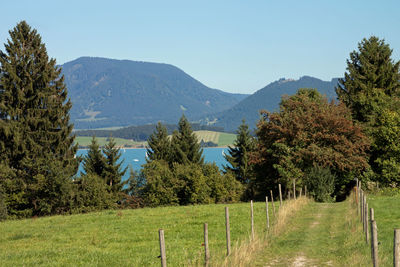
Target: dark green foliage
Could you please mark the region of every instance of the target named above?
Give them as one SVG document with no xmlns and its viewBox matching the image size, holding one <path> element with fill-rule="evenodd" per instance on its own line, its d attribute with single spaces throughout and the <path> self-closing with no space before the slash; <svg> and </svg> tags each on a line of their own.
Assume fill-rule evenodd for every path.
<svg viewBox="0 0 400 267">
<path fill-rule="evenodd" d="M 17 217 L 50 214 L 64 210 L 64 196 L 58 196 L 58 201 L 48 201 L 55 195 L 60 193 L 68 195 L 68 190 L 62 189 L 70 186 L 71 178 L 76 172 L 78 166 L 77 161 L 74 157 L 77 147 L 73 145 L 74 139 L 68 113 L 71 108 L 71 103 L 67 97 L 67 91 L 61 71 L 54 59 L 49 59 L 45 46 L 41 41 L 40 35 L 23 20 L 14 29 L 9 32 L 10 38 L 5 45 L 5 51 L 0 53 L 0 151 L 0 163 L 7 166 L 7 170 L 1 173 L 0 181 L 3 185 L 9 214 Z"/>
<path fill-rule="evenodd" d="M 158 160 L 170 161 L 171 157 L 171 142 L 168 136 L 167 128 L 159 122 L 153 134 L 151 134 L 148 140 L 147 157 L 147 161 Z"/>
<path fill-rule="evenodd" d="M 189 118 L 199 117 L 211 112 L 217 112 L 229 108 L 240 101 L 245 95 L 232 94 L 209 88 L 194 79 L 181 70 L 171 65 L 164 64 L 95 58 L 83 57 L 67 63 L 62 66 L 71 99 L 74 105 L 71 111 L 71 117 L 77 129 L 85 129 L 115 126 L 141 125 L 163 121 L 169 123 L 174 123 L 179 119 L 184 109 Z M 89 106 L 91 111 L 100 111 L 98 115 L 92 117 L 87 112 Z"/>
<path fill-rule="evenodd" d="M 202 154 L 203 150 L 198 142 L 197 138 L 192 129 L 190 124 L 184 115 L 181 116 L 178 126 L 178 131 L 175 131 L 172 136 L 171 144 L 172 150 L 171 148 L 172 156 L 171 161 L 175 163 L 184 164 L 194 163 L 197 164 L 203 164 L 204 158 Z"/>
<path fill-rule="evenodd" d="M 108 142 L 102 150 L 104 154 L 105 158 L 105 164 L 102 175 L 104 178 L 107 185 L 109 185 L 110 189 L 113 193 L 117 193 L 122 191 L 123 184 L 122 182 L 122 178 L 125 174 L 128 168 L 122 169 L 123 160 L 120 160 L 121 154 L 120 149 L 116 147 L 116 143 L 112 137 L 110 137 Z"/>
<path fill-rule="evenodd" d="M 100 149 L 99 145 L 95 137 L 93 135 L 91 143 L 89 147 L 87 155 L 83 158 L 83 168 L 86 174 L 95 174 L 101 177 L 103 177 L 103 173 L 106 165 L 106 159 L 102 153 Z"/>
<path fill-rule="evenodd" d="M 115 205 L 116 199 L 112 192 L 109 192 L 109 187 L 104 183 L 104 179 L 93 173 L 89 173 L 75 180 L 75 194 L 73 198 L 73 205 L 72 212 L 76 213 L 79 212 L 87 212 L 101 210 L 111 208 L 117 206 Z"/>
<path fill-rule="evenodd" d="M 179 203 L 178 192 L 181 187 L 181 183 L 175 176 L 169 167 L 168 163 L 163 161 L 152 161 L 144 164 L 142 172 L 146 180 L 146 184 L 144 190 L 143 196 L 146 204 L 151 206 L 170 205 L 178 205 Z"/>
<path fill-rule="evenodd" d="M 7 208 L 7 207 L 3 190 L 1 186 L 0 187 L 0 221 L 6 220 L 8 215 Z"/>
<path fill-rule="evenodd" d="M 213 121 L 217 119 L 215 126 L 223 127 L 225 131 L 232 132 L 236 130 L 240 125 L 243 118 L 245 119 L 248 124 L 252 127 L 255 125 L 260 118 L 259 113 L 260 110 L 267 110 L 271 112 L 277 111 L 279 108 L 279 103 L 282 95 L 294 95 L 299 88 L 317 88 L 321 94 L 325 94 L 330 99 L 336 98 L 335 90 L 334 89 L 337 84 L 337 79 L 333 79 L 330 81 L 323 81 L 319 79 L 307 76 L 303 76 L 299 80 L 281 79 L 270 84 L 244 99 L 232 107 L 221 112 L 209 115 L 206 116 L 208 121 Z"/>
<path fill-rule="evenodd" d="M 335 188 L 335 180 L 336 178 L 334 174 L 332 174 L 329 168 L 325 168 L 318 166 L 314 166 L 308 170 L 306 174 L 305 181 L 305 185 L 306 184 L 310 194 L 314 199 L 315 201 L 320 202 L 332 202 L 334 199 L 333 195 Z"/>
<path fill-rule="evenodd" d="M 224 166 L 225 171 L 231 171 L 234 175 L 238 181 L 239 181 L 243 184 L 249 184 L 252 176 L 252 166 L 250 163 L 250 155 L 255 149 L 255 142 L 253 137 L 251 136 L 248 125 L 243 120 L 237 131 L 237 137 L 233 145 L 233 147 L 229 146 L 228 149 L 228 154 L 225 154 L 224 158 L 228 161 L 229 165 Z"/>
<path fill-rule="evenodd" d="M 358 51 L 354 51 L 350 54 L 350 58 L 347 62 L 347 71 L 345 74 L 345 78 L 340 80 L 336 91 L 340 100 L 346 104 L 350 109 L 353 115 L 353 119 L 359 122 L 364 126 L 366 134 L 371 138 L 372 142 L 370 154 L 370 164 L 375 174 L 374 179 L 386 185 L 391 184 L 394 186 L 399 185 L 400 163 L 400 148 L 397 144 L 400 137 L 400 116 L 398 112 L 400 105 L 400 74 L 399 70 L 400 66 L 400 62 L 396 62 L 391 59 L 392 51 L 387 43 L 372 35 L 369 39 L 363 39 L 358 46 Z"/>
</svg>

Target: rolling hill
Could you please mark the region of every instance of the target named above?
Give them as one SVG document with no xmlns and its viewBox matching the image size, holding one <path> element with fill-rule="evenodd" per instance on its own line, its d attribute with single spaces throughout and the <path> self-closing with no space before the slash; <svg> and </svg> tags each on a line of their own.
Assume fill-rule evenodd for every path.
<svg viewBox="0 0 400 267">
<path fill-rule="evenodd" d="M 77 129 L 84 129 L 117 126 L 142 125 L 162 121 L 166 123 L 176 123 L 183 112 L 190 119 L 208 114 L 222 111 L 234 105 L 248 95 L 226 93 L 220 90 L 209 88 L 174 66 L 166 64 L 142 62 L 101 58 L 83 57 L 66 63 L 61 66 L 73 106 L 70 112 L 71 120 Z"/>
<path fill-rule="evenodd" d="M 282 95 L 294 95 L 299 88 L 316 88 L 321 93 L 326 95 L 330 99 L 336 99 L 336 94 L 334 89 L 339 79 L 335 78 L 330 81 L 325 81 L 309 76 L 304 76 L 297 80 L 289 79 L 281 79 L 270 84 L 247 97 L 237 104 L 227 110 L 210 115 L 204 117 L 201 122 L 210 124 L 214 126 L 223 127 L 227 131 L 235 131 L 241 123 L 242 119 L 245 119 L 251 129 L 255 128 L 259 117 L 259 111 L 263 109 L 270 111 L 276 111 L 278 110 Z"/>
</svg>

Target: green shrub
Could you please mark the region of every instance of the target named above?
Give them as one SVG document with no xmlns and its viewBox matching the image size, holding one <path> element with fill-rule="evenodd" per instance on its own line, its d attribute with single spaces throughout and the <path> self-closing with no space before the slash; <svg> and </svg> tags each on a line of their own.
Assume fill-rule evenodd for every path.
<svg viewBox="0 0 400 267">
<path fill-rule="evenodd" d="M 306 174 L 306 183 L 310 193 L 313 198 L 318 202 L 330 202 L 334 201 L 334 197 L 332 197 L 335 189 L 335 181 L 336 177 L 331 172 L 329 168 L 324 168 L 319 166 L 315 166 L 310 168 Z"/>
<path fill-rule="evenodd" d="M 2 221 L 6 219 L 7 219 L 8 214 L 7 213 L 7 206 L 6 206 L 4 194 L 1 187 L 0 188 L 0 221 Z"/>
</svg>

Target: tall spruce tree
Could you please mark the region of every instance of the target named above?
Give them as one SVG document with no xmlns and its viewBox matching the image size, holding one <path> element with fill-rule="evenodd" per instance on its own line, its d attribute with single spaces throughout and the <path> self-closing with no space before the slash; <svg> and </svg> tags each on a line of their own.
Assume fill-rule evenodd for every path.
<svg viewBox="0 0 400 267">
<path fill-rule="evenodd" d="M 171 142 L 173 156 L 172 154 L 172 162 L 183 164 L 187 164 L 191 163 L 202 164 L 204 163 L 203 150 L 200 146 L 197 138 L 192 129 L 190 124 L 183 114 L 178 124 L 178 131 L 174 131 Z"/>
<path fill-rule="evenodd" d="M 1 177 L 4 184 L 18 185 L 11 188 L 4 187 L 6 198 L 6 204 L 10 205 L 8 211 L 11 216 L 29 216 L 35 214 L 45 214 L 54 213 L 67 203 L 61 203 L 57 200 L 64 199 L 60 194 L 68 194 L 71 178 L 77 170 L 77 161 L 74 156 L 78 147 L 73 145 L 74 137 L 71 133 L 73 125 L 69 123 L 69 111 L 72 103 L 67 98 L 67 89 L 64 83 L 64 78 L 61 74 L 61 68 L 56 65 L 56 61 L 48 57 L 45 46 L 36 30 L 32 28 L 23 20 L 13 30 L 9 31 L 10 37 L 5 45 L 5 51 L 0 52 L 0 156 L 1 163 L 7 166 L 10 175 Z"/>
<path fill-rule="evenodd" d="M 103 151 L 105 158 L 105 164 L 103 172 L 103 176 L 107 185 L 109 185 L 112 192 L 115 193 L 121 192 L 123 186 L 122 179 L 126 172 L 128 167 L 122 169 L 122 165 L 124 161 L 120 161 L 121 155 L 120 148 L 116 147 L 116 143 L 112 137 L 109 137 L 108 143 L 104 146 Z"/>
<path fill-rule="evenodd" d="M 83 158 L 83 169 L 86 174 L 94 174 L 99 176 L 100 177 L 104 177 L 104 173 L 106 164 L 106 159 L 104 155 L 102 153 L 99 145 L 95 136 L 93 136 L 91 142 L 90 146 L 89 144 L 87 155 Z"/>
<path fill-rule="evenodd" d="M 228 148 L 228 154 L 223 155 L 225 158 L 229 164 L 229 165 L 224 166 L 225 171 L 229 171 L 233 172 L 237 180 L 244 184 L 248 184 L 251 174 L 250 153 L 255 150 L 255 142 L 253 137 L 251 136 L 248 125 L 245 122 L 245 120 L 243 120 L 237 131 L 237 136 L 232 148 L 230 145 Z"/>
<path fill-rule="evenodd" d="M 168 132 L 166 127 L 159 122 L 158 123 L 155 132 L 151 134 L 148 140 L 147 157 L 147 162 L 155 160 L 165 160 L 163 161 L 169 162 L 171 157 L 171 142 L 169 138 L 168 137 Z"/>
<path fill-rule="evenodd" d="M 383 183 L 400 185 L 400 148 L 397 144 L 400 137 L 400 115 L 398 111 L 400 107 L 400 61 L 396 62 L 391 59 L 392 51 L 387 43 L 372 35 L 369 39 L 363 39 L 358 46 L 358 51 L 354 51 L 350 53 L 350 58 L 347 62 L 347 71 L 345 74 L 345 78 L 340 80 L 336 91 L 340 100 L 352 111 L 353 119 L 360 122 L 366 130 L 367 135 L 371 138 L 372 143 L 369 162 L 375 174 L 375 179 Z"/>
</svg>

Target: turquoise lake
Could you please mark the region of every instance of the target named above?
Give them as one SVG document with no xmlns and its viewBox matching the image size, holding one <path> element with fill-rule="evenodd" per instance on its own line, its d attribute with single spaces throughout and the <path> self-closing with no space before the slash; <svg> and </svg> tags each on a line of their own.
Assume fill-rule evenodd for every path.
<svg viewBox="0 0 400 267">
<path fill-rule="evenodd" d="M 146 149 L 120 149 L 122 155 L 120 159 L 124 160 L 123 164 L 124 168 L 130 164 L 135 171 L 140 171 L 141 165 L 146 163 Z M 228 164 L 224 157 L 224 153 L 228 153 L 228 148 L 203 148 L 203 155 L 206 162 L 215 162 L 218 167 L 222 170 L 222 166 Z M 79 156 L 83 155 L 83 156 L 87 154 L 87 150 L 83 149 L 82 150 L 78 150 L 77 155 Z M 124 177 L 126 180 L 129 176 L 129 172 L 128 170 Z M 82 171 L 82 167 L 80 165 L 79 173 Z"/>
</svg>

